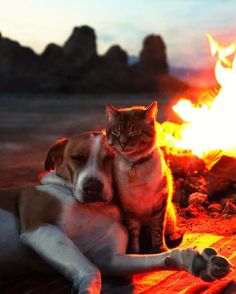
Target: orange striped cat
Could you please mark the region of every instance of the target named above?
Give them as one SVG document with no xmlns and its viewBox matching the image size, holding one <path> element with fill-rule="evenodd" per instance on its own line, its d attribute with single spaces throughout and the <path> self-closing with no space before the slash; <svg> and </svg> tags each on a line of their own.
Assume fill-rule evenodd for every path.
<svg viewBox="0 0 236 294">
<path fill-rule="evenodd" d="M 149 107 L 136 106 L 129 108 L 118 109 L 111 105 L 107 105 L 107 120 L 106 135 L 108 145 L 115 151 L 114 170 L 114 179 L 119 198 L 124 214 L 124 222 L 129 232 L 130 253 L 140 253 L 140 234 L 141 226 L 145 225 L 149 227 L 151 232 L 151 242 L 152 252 L 162 252 L 167 250 L 164 234 L 171 239 L 178 238 L 181 242 L 182 236 L 176 225 L 176 219 L 174 207 L 172 201 L 173 187 L 172 176 L 163 156 L 162 152 L 156 143 L 158 139 L 155 127 L 157 108 L 157 103 L 153 102 Z"/>
</svg>

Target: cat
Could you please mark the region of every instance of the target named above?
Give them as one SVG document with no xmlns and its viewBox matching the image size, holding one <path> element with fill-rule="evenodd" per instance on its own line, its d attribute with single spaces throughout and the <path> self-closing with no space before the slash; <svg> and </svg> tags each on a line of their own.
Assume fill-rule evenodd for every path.
<svg viewBox="0 0 236 294">
<path fill-rule="evenodd" d="M 161 150 L 157 145 L 158 135 L 155 128 L 156 124 L 157 102 L 153 102 L 150 106 L 146 107 L 140 106 L 134 106 L 130 108 L 117 109 L 109 103 L 106 107 L 107 118 L 106 135 L 107 145 L 115 152 L 114 167 L 114 178 L 119 200 L 124 214 L 124 221 L 129 233 L 130 253 L 140 253 L 140 232 L 142 225 L 149 226 L 151 233 L 152 252 L 159 253 L 167 250 L 164 234 L 171 239 L 179 239 L 179 244 L 182 239 L 181 231 L 176 227 L 176 221 L 175 210 L 172 201 L 173 187 L 172 176 L 170 170 L 167 165 Z"/>
</svg>

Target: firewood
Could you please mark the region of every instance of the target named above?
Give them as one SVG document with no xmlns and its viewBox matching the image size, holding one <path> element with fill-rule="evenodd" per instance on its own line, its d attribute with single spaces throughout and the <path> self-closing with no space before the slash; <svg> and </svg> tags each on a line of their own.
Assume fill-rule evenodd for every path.
<svg viewBox="0 0 236 294">
<path fill-rule="evenodd" d="M 236 183 L 236 158 L 231 157 L 227 156 L 222 156 L 218 162 L 211 168 L 210 172 L 211 174 L 219 176 L 225 179 L 226 180 L 231 181 Z"/>
<path fill-rule="evenodd" d="M 185 154 L 179 155 L 168 153 L 167 153 L 165 149 L 163 149 L 165 157 L 171 169 L 172 173 L 176 179 L 180 177 L 185 177 L 186 175 L 193 174 L 193 173 L 206 171 L 206 165 L 204 161 L 196 156 L 191 154 Z"/>
</svg>

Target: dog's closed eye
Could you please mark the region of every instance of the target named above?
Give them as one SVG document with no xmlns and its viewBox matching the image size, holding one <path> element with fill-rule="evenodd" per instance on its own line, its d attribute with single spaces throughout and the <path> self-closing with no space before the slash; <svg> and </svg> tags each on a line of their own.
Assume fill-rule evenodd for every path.
<svg viewBox="0 0 236 294">
<path fill-rule="evenodd" d="M 84 155 L 79 154 L 77 155 L 72 155 L 71 158 L 72 160 L 80 163 L 85 163 L 87 161 L 87 157 Z"/>
</svg>

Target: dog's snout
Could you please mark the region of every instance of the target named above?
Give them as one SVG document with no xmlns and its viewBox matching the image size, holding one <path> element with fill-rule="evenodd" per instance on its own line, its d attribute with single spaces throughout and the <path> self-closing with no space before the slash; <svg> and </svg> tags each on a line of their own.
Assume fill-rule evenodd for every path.
<svg viewBox="0 0 236 294">
<path fill-rule="evenodd" d="M 95 178 L 88 178 L 83 185 L 83 190 L 88 196 L 92 196 L 99 195 L 99 193 L 101 193 L 103 189 L 103 183 L 97 179 Z"/>
</svg>

